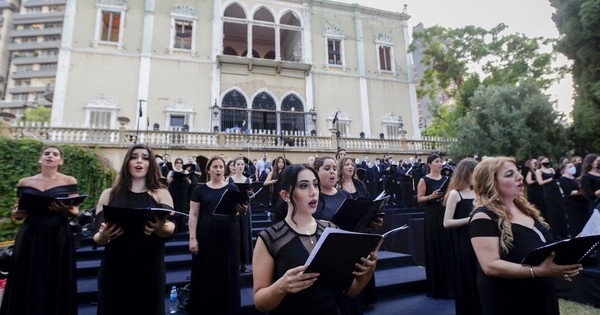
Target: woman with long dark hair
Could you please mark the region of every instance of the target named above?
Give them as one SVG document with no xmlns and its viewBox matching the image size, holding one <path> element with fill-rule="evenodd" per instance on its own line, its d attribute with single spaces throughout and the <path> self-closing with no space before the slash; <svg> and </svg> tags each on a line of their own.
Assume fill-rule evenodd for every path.
<svg viewBox="0 0 600 315">
<path fill-rule="evenodd" d="M 600 195 L 600 155 L 593 153 L 589 153 L 591 154 L 586 155 L 582 164 L 581 174 L 580 181 L 580 185 L 583 195 L 586 199 L 588 203 L 588 208 L 591 212 L 598 203 Z"/>
<path fill-rule="evenodd" d="M 122 164 L 120 172 L 112 186 L 102 192 L 96 207 L 96 220 L 101 224 L 92 238 L 96 244 L 105 246 L 98 274 L 98 314 L 164 314 L 164 303 L 166 276 L 164 259 L 165 241 L 174 233 L 175 224 L 167 219 L 155 218 L 144 226 L 143 233 L 125 229 L 104 219 L 103 209 L 104 205 L 125 208 L 159 207 L 173 209 L 173 201 L 171 195 L 160 182 L 160 171 L 151 148 L 143 144 L 136 144 L 128 149 Z M 136 294 L 132 294 L 132 285 L 134 285 Z"/>
</svg>

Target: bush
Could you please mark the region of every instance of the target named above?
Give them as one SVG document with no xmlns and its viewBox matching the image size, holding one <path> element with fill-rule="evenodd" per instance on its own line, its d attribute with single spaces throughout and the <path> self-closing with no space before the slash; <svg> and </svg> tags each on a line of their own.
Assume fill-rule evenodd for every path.
<svg viewBox="0 0 600 315">
<path fill-rule="evenodd" d="M 42 150 L 47 144 L 36 140 L 28 139 L 16 140 L 0 137 L 0 162 L 0 173 L 3 177 L 0 183 L 0 241 L 13 240 L 20 225 L 11 222 L 11 212 L 16 200 L 16 186 L 20 178 L 36 175 L 41 171 L 38 163 Z M 91 150 L 71 145 L 59 145 L 64 154 L 63 158 L 65 162 L 59 171 L 76 178 L 78 182 L 80 193 L 89 195 L 85 202 L 80 206 L 80 210 L 91 208 L 95 206 L 102 190 L 110 186 L 116 175 L 115 171 L 109 167 L 104 159 Z"/>
</svg>

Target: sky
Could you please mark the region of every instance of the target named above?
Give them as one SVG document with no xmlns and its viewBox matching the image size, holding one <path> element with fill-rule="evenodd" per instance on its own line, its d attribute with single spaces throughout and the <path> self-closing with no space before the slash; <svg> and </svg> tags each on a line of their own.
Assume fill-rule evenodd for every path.
<svg viewBox="0 0 600 315">
<path fill-rule="evenodd" d="M 558 32 L 551 17 L 555 9 L 550 6 L 549 0 L 507 0 L 501 1 L 481 0 L 346 0 L 333 0 L 338 2 L 355 3 L 364 6 L 395 12 L 402 12 L 406 3 L 407 12 L 411 17 L 408 22 L 411 28 L 421 22 L 426 27 L 437 25 L 446 27 L 455 28 L 471 25 L 479 26 L 488 29 L 500 23 L 504 23 L 510 27 L 503 33 L 522 33 L 530 37 L 542 36 L 546 38 L 558 38 Z M 551 87 L 548 92 L 551 96 L 551 100 L 556 101 L 558 110 L 566 114 L 570 113 L 572 109 L 572 97 L 573 93 L 571 76 L 567 76 L 557 84 Z M 571 64 L 566 58 L 560 54 L 557 64 Z"/>
</svg>

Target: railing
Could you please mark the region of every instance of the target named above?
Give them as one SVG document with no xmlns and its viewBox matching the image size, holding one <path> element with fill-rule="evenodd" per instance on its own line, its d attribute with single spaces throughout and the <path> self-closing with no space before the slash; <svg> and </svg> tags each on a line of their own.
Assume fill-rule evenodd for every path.
<svg viewBox="0 0 600 315">
<path fill-rule="evenodd" d="M 51 127 L 40 124 L 30 123 L 18 125 L 9 125 L 5 123 L 0 126 L 3 135 L 14 139 L 27 138 L 32 138 L 47 142 L 52 142 L 70 144 L 113 146 L 119 147 L 128 146 L 134 143 L 144 143 L 156 148 L 207 149 L 219 149 L 244 150 L 249 148 L 267 150 L 280 150 L 304 152 L 309 151 L 335 151 L 339 141 L 340 146 L 351 152 L 380 153 L 394 152 L 410 154 L 423 154 L 435 152 L 442 153 L 446 152 L 455 139 L 437 138 L 429 137 L 421 140 L 407 139 L 375 139 L 349 138 L 337 139 L 333 136 L 327 137 L 318 136 L 259 134 L 195 132 L 175 131 L 155 131 L 122 129 L 106 129 Z"/>
</svg>

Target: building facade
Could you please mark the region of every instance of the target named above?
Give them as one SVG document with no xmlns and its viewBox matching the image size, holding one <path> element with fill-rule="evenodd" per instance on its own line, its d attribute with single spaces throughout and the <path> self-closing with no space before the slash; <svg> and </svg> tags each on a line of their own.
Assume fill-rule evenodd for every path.
<svg viewBox="0 0 600 315">
<path fill-rule="evenodd" d="M 73 126 L 100 129 L 115 129 L 126 118 L 131 129 L 150 130 L 181 130 L 193 132 L 212 132 L 317 135 L 338 134 L 342 137 L 398 139 L 405 136 L 418 140 L 420 136 L 412 58 L 407 52 L 409 43 L 408 14 L 389 12 L 356 5 L 323 0 L 281 0 L 277 1 L 233 0 L 88 0 L 84 1 L 66 0 L 61 13 L 62 23 L 53 89 L 51 125 L 58 127 Z M 49 1 L 25 1 L 23 5 L 34 3 Z"/>
</svg>

